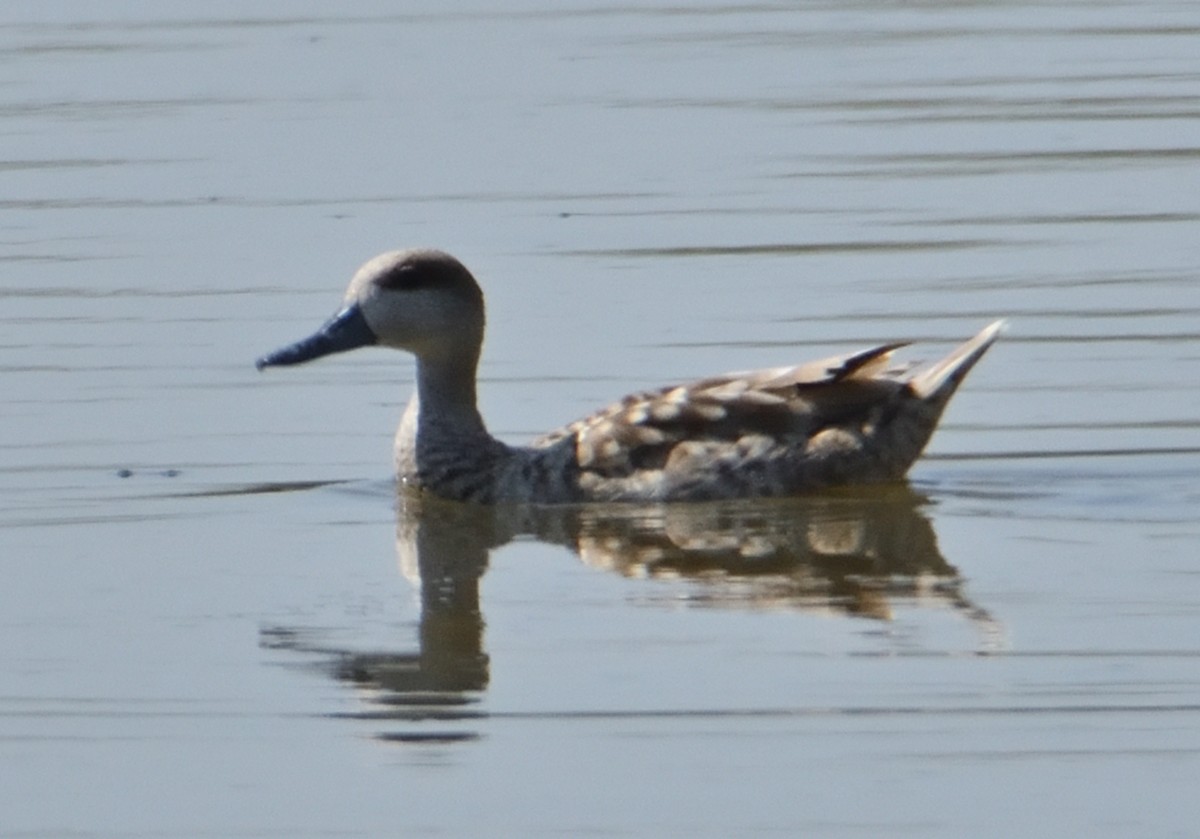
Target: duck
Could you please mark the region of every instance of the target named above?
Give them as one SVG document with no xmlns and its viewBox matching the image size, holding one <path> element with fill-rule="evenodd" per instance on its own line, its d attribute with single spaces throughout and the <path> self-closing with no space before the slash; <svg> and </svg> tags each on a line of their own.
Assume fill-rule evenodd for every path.
<svg viewBox="0 0 1200 839">
<path fill-rule="evenodd" d="M 463 262 L 441 250 L 420 248 L 386 252 L 369 260 L 353 275 L 339 309 L 314 334 L 257 359 L 258 369 L 299 364 L 352 349 L 375 345 L 403 350 L 416 358 L 415 390 L 401 418 L 393 449 L 399 485 L 450 500 L 480 504 L 536 504 L 699 501 L 796 496 L 852 485 L 900 482 L 925 449 L 953 393 L 1006 327 L 1003 320 L 995 321 L 937 362 L 919 367 L 894 365 L 892 355 L 907 343 L 889 343 L 800 365 L 729 373 L 635 393 L 520 447 L 503 442 L 490 434 L 478 408 L 476 378 L 485 332 L 484 294 Z"/>
</svg>

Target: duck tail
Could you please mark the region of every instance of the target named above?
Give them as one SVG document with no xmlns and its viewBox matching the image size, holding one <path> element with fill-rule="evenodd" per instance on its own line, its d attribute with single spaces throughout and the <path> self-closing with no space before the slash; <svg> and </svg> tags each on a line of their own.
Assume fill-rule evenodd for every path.
<svg viewBox="0 0 1200 839">
<path fill-rule="evenodd" d="M 912 377 L 909 384 L 915 394 L 923 400 L 944 403 L 955 391 L 967 374 L 1008 326 L 1006 320 L 997 320 L 986 327 L 976 335 L 958 347 L 943 359 L 922 370 Z"/>
</svg>

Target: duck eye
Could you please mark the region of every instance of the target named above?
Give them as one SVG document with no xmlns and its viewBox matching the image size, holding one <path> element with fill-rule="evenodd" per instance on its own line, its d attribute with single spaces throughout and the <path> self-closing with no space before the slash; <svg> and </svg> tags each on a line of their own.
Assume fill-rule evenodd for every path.
<svg viewBox="0 0 1200 839">
<path fill-rule="evenodd" d="M 409 264 L 402 264 L 395 267 L 376 278 L 375 284 L 381 288 L 392 290 L 413 290 L 427 286 L 427 272 L 419 271 L 416 266 Z"/>
</svg>

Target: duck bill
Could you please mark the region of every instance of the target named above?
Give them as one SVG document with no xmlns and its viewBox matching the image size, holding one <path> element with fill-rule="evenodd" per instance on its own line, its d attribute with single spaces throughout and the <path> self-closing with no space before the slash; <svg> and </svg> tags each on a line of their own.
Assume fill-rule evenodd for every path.
<svg viewBox="0 0 1200 839">
<path fill-rule="evenodd" d="M 260 370 L 270 366 L 282 366 L 298 364 L 328 355 L 376 344 L 378 339 L 367 323 L 358 305 L 353 303 L 342 309 L 312 335 L 288 346 L 279 349 L 256 360 L 256 367 Z"/>
</svg>

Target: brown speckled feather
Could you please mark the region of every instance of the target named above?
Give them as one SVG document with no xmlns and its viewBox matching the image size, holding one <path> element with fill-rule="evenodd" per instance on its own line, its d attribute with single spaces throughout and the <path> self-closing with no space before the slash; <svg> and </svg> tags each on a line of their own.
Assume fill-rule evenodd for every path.
<svg viewBox="0 0 1200 839">
<path fill-rule="evenodd" d="M 540 438 L 532 444 L 536 449 L 550 446 L 567 437 L 575 437 L 578 461 L 581 468 L 615 476 L 646 468 L 662 468 L 674 446 L 684 441 L 735 441 L 749 434 L 794 435 L 810 435 L 819 425 L 863 408 L 887 393 L 898 389 L 895 379 L 886 376 L 892 352 L 903 344 L 890 344 L 859 352 L 792 367 L 737 372 L 634 394 Z"/>
</svg>

